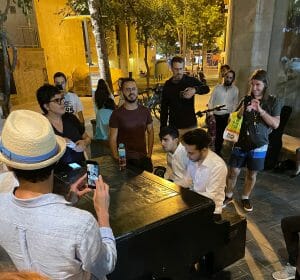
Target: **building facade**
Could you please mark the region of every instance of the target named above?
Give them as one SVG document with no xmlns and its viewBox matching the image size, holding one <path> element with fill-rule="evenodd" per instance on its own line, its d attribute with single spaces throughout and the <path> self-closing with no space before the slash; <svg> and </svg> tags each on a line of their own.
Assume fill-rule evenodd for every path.
<svg viewBox="0 0 300 280">
<path fill-rule="evenodd" d="M 293 136 L 300 137 L 300 127 L 298 123 L 300 115 L 300 6 L 300 1 L 296 0 L 288 0 L 284 1 L 278 0 L 230 0 L 229 5 L 226 47 L 226 55 L 225 62 L 231 66 L 236 72 L 236 83 L 240 90 L 241 97 L 248 92 L 248 80 L 251 73 L 254 69 L 261 68 L 267 70 L 270 80 L 270 93 L 283 100 L 284 105 L 291 106 L 293 111 L 289 120 L 286 126 L 285 132 Z"/>
</svg>

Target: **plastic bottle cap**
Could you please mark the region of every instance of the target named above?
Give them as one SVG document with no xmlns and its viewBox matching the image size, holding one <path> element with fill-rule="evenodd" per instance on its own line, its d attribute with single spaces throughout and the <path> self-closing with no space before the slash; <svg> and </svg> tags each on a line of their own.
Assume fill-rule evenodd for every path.
<svg viewBox="0 0 300 280">
<path fill-rule="evenodd" d="M 124 148 L 125 147 L 123 143 L 119 143 L 119 148 Z"/>
</svg>

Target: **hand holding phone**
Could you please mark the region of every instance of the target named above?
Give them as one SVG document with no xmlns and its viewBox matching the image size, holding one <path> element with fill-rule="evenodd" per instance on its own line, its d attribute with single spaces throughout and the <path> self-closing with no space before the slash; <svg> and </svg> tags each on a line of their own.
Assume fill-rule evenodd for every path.
<svg viewBox="0 0 300 280">
<path fill-rule="evenodd" d="M 88 187 L 92 189 L 94 189 L 96 188 L 96 184 L 95 181 L 98 180 L 99 174 L 99 166 L 97 162 L 95 161 L 88 160 L 87 162 L 86 160 L 87 172 L 87 179 Z"/>
<path fill-rule="evenodd" d="M 97 180 L 97 187 L 94 192 L 94 197 L 93 197 L 95 212 L 96 210 L 99 225 L 103 227 L 110 227 L 109 220 L 109 211 L 108 213 L 110 199 L 109 192 L 109 186 L 104 182 L 103 181 L 102 176 L 99 176 L 99 180 Z"/>
</svg>

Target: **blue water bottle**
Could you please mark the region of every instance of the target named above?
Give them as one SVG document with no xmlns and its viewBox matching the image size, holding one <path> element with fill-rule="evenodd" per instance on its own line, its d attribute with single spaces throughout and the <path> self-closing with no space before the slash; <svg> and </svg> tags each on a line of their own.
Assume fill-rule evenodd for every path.
<svg viewBox="0 0 300 280">
<path fill-rule="evenodd" d="M 120 143 L 118 148 L 119 164 L 119 169 L 121 170 L 125 170 L 126 168 L 126 156 L 125 145 L 122 143 Z"/>
</svg>

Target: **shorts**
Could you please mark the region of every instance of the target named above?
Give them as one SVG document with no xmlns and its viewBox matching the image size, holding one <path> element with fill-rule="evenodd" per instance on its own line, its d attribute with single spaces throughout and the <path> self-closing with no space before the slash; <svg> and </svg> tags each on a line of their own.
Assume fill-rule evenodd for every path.
<svg viewBox="0 0 300 280">
<path fill-rule="evenodd" d="M 243 151 L 241 148 L 237 147 L 233 147 L 233 148 L 229 161 L 229 166 L 235 168 L 247 167 L 249 170 L 256 171 L 260 171 L 264 169 L 264 165 L 265 159 L 267 153 L 268 145 L 265 145 L 258 148 L 248 151 Z"/>
</svg>

